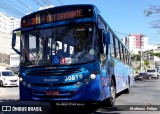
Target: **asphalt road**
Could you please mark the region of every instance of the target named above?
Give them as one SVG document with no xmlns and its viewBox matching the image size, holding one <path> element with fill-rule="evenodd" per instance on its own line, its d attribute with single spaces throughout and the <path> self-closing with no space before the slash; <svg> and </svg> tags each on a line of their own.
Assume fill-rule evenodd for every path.
<svg viewBox="0 0 160 114">
<path fill-rule="evenodd" d="M 69 112 L 70 114 L 74 113 L 74 114 L 78 112 L 76 111 L 82 112 L 83 110 L 83 114 L 90 114 L 92 110 L 93 113 L 91 114 L 104 114 L 108 113 L 113 114 L 160 114 L 160 79 L 151 79 L 153 80 L 140 81 L 136 81 L 134 85 L 130 88 L 130 94 L 122 94 L 124 93 L 118 94 L 114 108 L 102 107 L 91 107 L 91 106 L 84 109 L 75 109 L 75 107 L 69 107 L 64 109 L 61 107 L 58 109 L 54 109 L 47 103 L 43 102 L 37 102 L 23 101 L 19 101 L 19 91 L 18 87 L 6 87 L 4 88 L 0 87 L 0 105 L 9 105 L 7 106 L 14 105 L 20 105 L 24 106 L 29 105 L 36 105 L 37 107 L 40 106 L 40 108 L 43 104 L 42 111 L 41 113 L 41 111 L 35 112 L 37 111 L 23 112 L 4 112 L 6 111 L 0 112 L 0 114 L 11 114 L 16 113 L 16 114 L 20 113 L 33 114 L 41 114 L 46 113 L 44 114 L 61 113 L 65 112 L 67 113 Z M 146 107 L 147 109 L 149 105 L 149 111 L 146 111 Z M 133 111 L 133 109 L 135 110 L 137 111 Z"/>
</svg>

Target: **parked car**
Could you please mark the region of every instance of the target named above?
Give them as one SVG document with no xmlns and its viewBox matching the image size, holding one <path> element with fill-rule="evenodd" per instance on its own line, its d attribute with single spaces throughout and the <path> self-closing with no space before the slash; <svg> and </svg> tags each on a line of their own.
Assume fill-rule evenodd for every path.
<svg viewBox="0 0 160 114">
<path fill-rule="evenodd" d="M 10 67 L 5 68 L 7 69 L 5 70 L 10 70 L 14 72 L 15 74 L 19 74 L 19 66 L 18 65 L 14 65 Z"/>
<path fill-rule="evenodd" d="M 143 72 L 141 73 L 140 73 L 137 75 L 136 75 L 134 79 L 137 80 L 139 80 L 144 81 L 142 80 L 147 79 L 151 80 L 151 75 L 147 74 L 149 73 Z"/>
<path fill-rule="evenodd" d="M 19 79 L 18 75 L 17 75 L 13 72 L 10 70 L 1 70 L 0 73 L 0 85 L 1 87 L 6 86 L 18 86 L 19 84 Z"/>
<path fill-rule="evenodd" d="M 148 69 L 147 72 L 150 76 L 151 75 L 152 78 L 158 79 L 159 77 L 159 75 L 156 69 Z"/>
</svg>

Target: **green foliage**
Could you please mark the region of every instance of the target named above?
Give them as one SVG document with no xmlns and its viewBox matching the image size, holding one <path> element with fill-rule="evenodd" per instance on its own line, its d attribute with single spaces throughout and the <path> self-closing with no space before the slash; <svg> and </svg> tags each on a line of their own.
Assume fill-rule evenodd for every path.
<svg viewBox="0 0 160 114">
<path fill-rule="evenodd" d="M 147 66 L 150 64 L 149 61 L 150 60 L 144 60 L 144 65 Z"/>
<path fill-rule="evenodd" d="M 155 53 L 152 52 L 148 53 L 152 56 L 155 56 L 160 57 L 160 53 Z"/>
<path fill-rule="evenodd" d="M 140 61 L 140 55 L 139 54 L 135 54 L 130 58 L 134 61 Z"/>
<path fill-rule="evenodd" d="M 138 68 L 134 68 L 134 72 L 137 73 L 138 73 Z"/>
</svg>

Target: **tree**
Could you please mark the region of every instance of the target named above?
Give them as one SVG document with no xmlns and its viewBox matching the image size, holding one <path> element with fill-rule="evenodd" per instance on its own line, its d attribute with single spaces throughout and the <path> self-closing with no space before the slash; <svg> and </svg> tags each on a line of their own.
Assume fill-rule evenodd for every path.
<svg viewBox="0 0 160 114">
<path fill-rule="evenodd" d="M 160 29 L 160 6 L 154 5 L 152 5 L 148 8 L 150 9 L 145 10 L 144 12 L 147 17 L 151 16 L 155 16 L 156 17 L 155 20 L 154 20 L 150 23 L 152 27 L 156 29 Z"/>
<path fill-rule="evenodd" d="M 130 58 L 134 61 L 140 61 L 140 55 L 139 54 L 135 54 Z"/>
<path fill-rule="evenodd" d="M 144 65 L 148 67 L 149 63 L 150 65 L 149 61 L 150 60 L 144 60 Z"/>
<path fill-rule="evenodd" d="M 160 58 L 160 53 L 156 53 L 150 52 L 149 54 L 152 56 L 156 56 Z"/>
<path fill-rule="evenodd" d="M 138 54 L 133 54 L 131 58 L 132 60 L 132 64 L 134 68 L 134 72 L 138 73 L 138 68 L 139 70 L 138 66 L 139 68 L 140 59 L 140 55 Z M 139 63 L 138 64 L 138 62 L 139 62 Z"/>
</svg>

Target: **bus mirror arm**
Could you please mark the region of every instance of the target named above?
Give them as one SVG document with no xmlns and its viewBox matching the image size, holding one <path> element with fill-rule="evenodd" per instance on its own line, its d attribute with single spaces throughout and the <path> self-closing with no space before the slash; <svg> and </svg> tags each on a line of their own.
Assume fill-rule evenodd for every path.
<svg viewBox="0 0 160 114">
<path fill-rule="evenodd" d="M 13 50 L 18 54 L 22 53 L 16 49 L 17 48 L 12 47 Z"/>
<path fill-rule="evenodd" d="M 101 36 L 100 47 L 101 53 L 104 53 L 104 46 L 108 44 L 110 44 L 110 37 L 109 32 L 105 32 L 104 30 L 101 30 Z"/>
<path fill-rule="evenodd" d="M 18 54 L 20 54 L 20 50 L 19 52 L 15 47 L 16 43 L 16 33 L 17 32 L 13 31 L 12 38 L 12 49 Z"/>
</svg>

